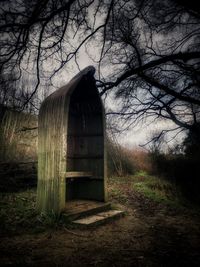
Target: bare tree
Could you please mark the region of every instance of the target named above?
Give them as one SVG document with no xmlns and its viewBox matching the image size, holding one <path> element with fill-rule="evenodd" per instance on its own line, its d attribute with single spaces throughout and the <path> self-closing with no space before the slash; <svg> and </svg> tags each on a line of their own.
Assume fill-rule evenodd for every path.
<svg viewBox="0 0 200 267">
<path fill-rule="evenodd" d="M 35 76 L 35 80 L 32 88 L 23 103 L 22 108 L 26 106 L 37 92 L 45 67 L 48 66 L 48 79 L 53 76 L 71 60 L 77 61 L 77 56 L 79 49 L 99 31 L 104 28 L 108 22 L 114 1 L 107 1 L 81 0 L 32 0 L 34 1 L 18 0 L 14 1 L 10 0 L 3 1 L 0 10 L 0 72 L 7 76 L 10 73 L 14 73 L 16 80 L 19 80 L 25 71 L 28 76 L 31 71 Z M 98 14 L 104 12 L 101 16 L 100 24 L 96 19 Z"/>
<path fill-rule="evenodd" d="M 0 23 L 0 70 L 3 75 L 14 74 L 16 80 L 20 78 L 23 72 L 31 71 L 36 78 L 33 83 L 32 90 L 22 90 L 27 93 L 21 106 L 23 108 L 33 99 L 39 87 L 46 66 L 48 65 L 48 71 L 47 75 L 50 79 L 72 61 L 78 64 L 78 54 L 81 48 L 90 42 L 96 41 L 98 48 L 99 58 L 96 62 L 99 68 L 97 84 L 102 95 L 106 95 L 110 92 L 114 93 L 119 102 L 118 109 L 109 113 L 120 115 L 128 125 L 136 124 L 148 118 L 154 121 L 161 118 L 175 122 L 177 130 L 186 129 L 190 132 L 200 128 L 195 126 L 199 124 L 200 87 L 200 52 L 199 48 L 200 24 L 199 7 L 193 0 L 189 2 L 176 0 L 158 1 L 148 0 L 102 0 L 36 0 L 32 1 L 18 0 L 14 1 L 2 1 Z"/>
<path fill-rule="evenodd" d="M 180 1 L 126 1 L 126 3 L 122 1 L 116 5 L 113 20 L 109 23 L 105 43 L 104 55 L 101 61 L 107 64 L 109 58 L 111 64 L 115 66 L 115 71 L 110 80 L 99 84 L 102 94 L 115 90 L 115 95 L 116 99 L 120 100 L 117 111 L 109 112 L 110 115 L 121 115 L 128 125 L 136 124 L 148 118 L 154 122 L 162 118 L 166 120 L 171 120 L 177 125 L 173 128 L 178 131 L 185 129 L 189 131 L 198 131 L 200 118 L 199 114 L 200 110 L 200 52 L 199 48 L 200 38 L 200 20 L 199 13 L 193 8 L 188 9 L 184 2 L 181 5 Z"/>
</svg>

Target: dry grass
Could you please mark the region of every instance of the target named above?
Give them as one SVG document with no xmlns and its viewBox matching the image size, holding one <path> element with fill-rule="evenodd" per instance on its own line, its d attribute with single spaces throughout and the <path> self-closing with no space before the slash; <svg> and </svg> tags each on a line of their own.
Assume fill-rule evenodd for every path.
<svg viewBox="0 0 200 267">
<path fill-rule="evenodd" d="M 108 170 L 109 176 L 118 176 L 122 177 L 127 175 L 131 175 L 139 171 L 144 171 L 148 173 L 151 173 L 153 169 L 153 166 L 148 152 L 143 149 L 138 147 L 130 148 L 124 147 L 118 144 L 112 143 L 114 142 L 109 141 L 107 149 L 108 149 Z"/>
<path fill-rule="evenodd" d="M 148 173 L 151 173 L 153 168 L 152 161 L 151 163 L 150 157 L 148 152 L 141 148 L 136 147 L 132 149 L 124 148 L 124 150 L 129 159 L 131 160 L 135 170 L 135 172 L 142 171 L 144 171 Z"/>
</svg>

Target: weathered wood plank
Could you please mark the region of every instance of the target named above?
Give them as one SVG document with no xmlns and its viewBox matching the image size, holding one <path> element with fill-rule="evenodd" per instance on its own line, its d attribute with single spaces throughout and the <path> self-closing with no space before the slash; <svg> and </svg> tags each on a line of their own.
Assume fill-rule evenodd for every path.
<svg viewBox="0 0 200 267">
<path fill-rule="evenodd" d="M 66 172 L 65 174 L 65 178 L 74 178 L 79 177 L 77 178 L 88 177 L 92 177 L 92 173 L 90 172 L 79 172 L 74 171 L 70 172 Z"/>
<path fill-rule="evenodd" d="M 103 155 L 69 155 L 68 154 L 67 159 L 102 159 L 103 157 Z"/>
<path fill-rule="evenodd" d="M 105 114 L 101 99 L 97 89 L 95 80 L 91 74 L 95 72 L 93 66 L 85 69 L 77 75 L 65 86 L 56 91 L 44 100 L 41 106 L 39 114 L 38 155 L 38 172 L 37 209 L 39 212 L 59 214 L 64 209 L 66 201 L 74 198 L 81 199 L 88 199 L 101 201 L 105 201 L 106 167 L 106 149 Z M 75 181 L 71 182 L 70 178 Z"/>
</svg>

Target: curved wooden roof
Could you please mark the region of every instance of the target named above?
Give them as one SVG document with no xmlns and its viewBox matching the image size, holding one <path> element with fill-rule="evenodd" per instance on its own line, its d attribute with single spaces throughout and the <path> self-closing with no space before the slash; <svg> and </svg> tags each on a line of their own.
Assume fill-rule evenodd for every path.
<svg viewBox="0 0 200 267">
<path fill-rule="evenodd" d="M 66 97 L 67 95 L 71 95 L 71 94 L 73 91 L 77 86 L 84 76 L 88 76 L 93 77 L 95 73 L 95 68 L 92 66 L 88 66 L 81 71 L 70 80 L 68 84 L 60 88 L 48 96 L 42 103 L 41 107 L 47 103 L 48 102 L 53 100 L 54 99 L 61 97 Z"/>
</svg>

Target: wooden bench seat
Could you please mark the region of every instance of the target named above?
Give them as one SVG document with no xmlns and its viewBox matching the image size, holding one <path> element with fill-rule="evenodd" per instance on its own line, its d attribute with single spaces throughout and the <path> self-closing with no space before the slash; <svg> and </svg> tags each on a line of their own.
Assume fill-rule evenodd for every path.
<svg viewBox="0 0 200 267">
<path fill-rule="evenodd" d="M 101 180 L 104 178 L 100 177 L 96 177 L 96 176 L 94 177 L 92 173 L 93 172 L 86 172 L 78 171 L 80 172 L 72 171 L 70 172 L 64 172 L 63 175 L 65 179 L 73 179 L 71 180 L 78 178 L 88 178 L 92 180 Z"/>
<path fill-rule="evenodd" d="M 92 178 L 92 173 L 90 172 L 79 172 L 81 171 L 77 172 L 73 171 L 71 172 L 67 172 L 65 173 L 65 177 L 66 179 L 71 178 Z"/>
</svg>

